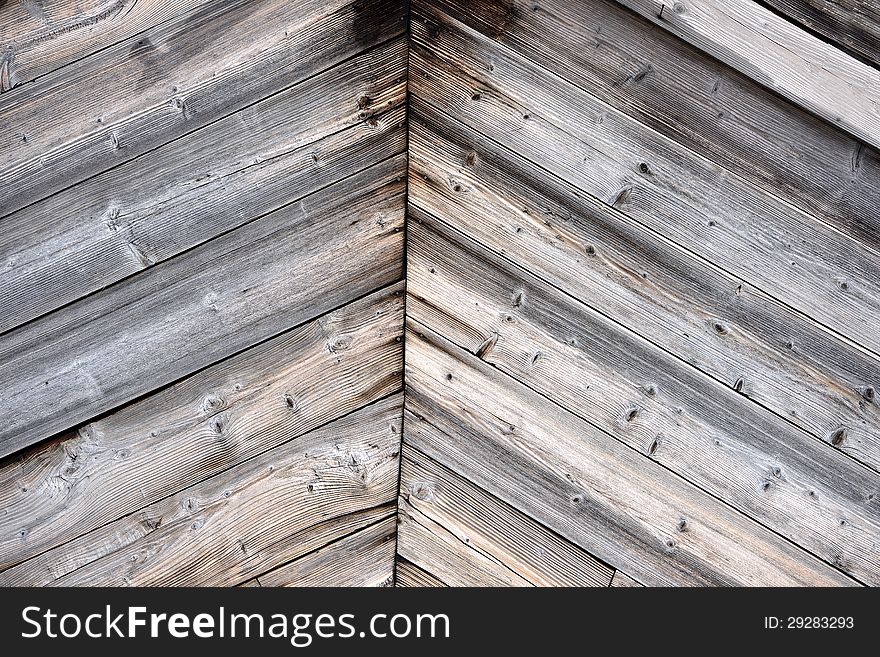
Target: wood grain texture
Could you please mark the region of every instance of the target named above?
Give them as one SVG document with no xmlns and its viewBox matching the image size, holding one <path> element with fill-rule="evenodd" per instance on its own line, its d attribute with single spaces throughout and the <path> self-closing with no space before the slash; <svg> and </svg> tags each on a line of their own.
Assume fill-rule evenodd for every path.
<svg viewBox="0 0 880 657">
<path fill-rule="evenodd" d="M 610 586 L 615 588 L 624 587 L 630 587 L 639 588 L 644 586 L 619 570 L 615 572 L 612 580 Z"/>
<path fill-rule="evenodd" d="M 401 465 L 399 553 L 402 557 L 449 586 L 489 585 L 556 586 L 609 586 L 613 570 L 520 512 L 487 493 L 409 445 L 404 444 Z"/>
<path fill-rule="evenodd" d="M 279 550 L 274 547 L 287 541 L 288 548 L 301 544 L 302 539 L 291 545 L 288 538 L 314 528 L 326 544 L 328 520 L 385 505 L 386 516 L 396 492 L 400 435 L 400 406 L 403 398 L 397 394 L 281 445 L 32 560 L 0 573 L 2 584 L 45 583 L 47 569 L 55 571 L 51 585 L 186 585 L 201 586 L 236 585 L 292 559 L 291 549 Z M 320 547 L 320 543 L 306 546 L 306 551 Z"/>
<path fill-rule="evenodd" d="M 679 249 L 660 234 L 645 229 L 618 210 L 599 201 L 459 123 L 430 110 L 416 100 L 410 122 L 410 206 L 434 214 L 488 248 L 528 268 L 531 273 L 579 299 L 742 394 L 876 470 L 880 468 L 880 411 L 874 390 L 880 389 L 880 366 L 876 358 L 840 340 L 741 279 L 735 278 Z"/>
<path fill-rule="evenodd" d="M 5 586 L 50 586 L 58 579 L 102 557 L 126 547 L 150 534 L 155 528 L 139 514 L 134 514 L 128 518 L 108 524 L 0 573 L 0 581 Z M 395 511 L 395 504 L 384 504 L 320 521 L 279 539 L 248 556 L 241 568 L 255 575 L 235 586 L 260 587 L 257 575 L 309 553 L 350 534 L 360 528 L 382 519 Z"/>
<path fill-rule="evenodd" d="M 0 371 L 6 383 L 0 405 L 4 425 L 0 435 L 0 451 L 4 455 L 76 425 L 376 289 L 401 279 L 403 271 L 404 156 L 396 156 L 252 223 L 59 311 L 0 338 Z M 334 349 L 345 350 L 344 339 Z"/>
<path fill-rule="evenodd" d="M 464 544 L 460 538 L 411 507 L 405 499 L 401 499 L 398 508 L 398 553 L 430 571 L 435 576 L 448 585 L 463 587 L 527 587 L 533 584 L 494 559 Z"/>
<path fill-rule="evenodd" d="M 549 75 L 558 76 L 692 150 L 756 184 L 784 202 L 792 203 L 876 250 L 880 225 L 880 159 L 876 151 L 781 98 L 752 80 L 610 0 L 591 0 L 587 2 L 512 0 L 507 2 L 460 0 L 431 0 L 430 4 L 539 65 Z"/>
<path fill-rule="evenodd" d="M 259 582 L 258 582 L 257 578 L 253 578 L 242 583 L 237 586 L 244 588 L 259 588 L 260 586 Z"/>
<path fill-rule="evenodd" d="M 133 512 L 286 441 L 402 388 L 403 285 L 397 284 L 309 322 L 52 441 L 0 462 L 0 569 L 7 568 Z"/>
<path fill-rule="evenodd" d="M 395 586 L 400 587 L 442 588 L 447 586 L 443 582 L 410 562 L 397 555 L 395 569 Z"/>
<path fill-rule="evenodd" d="M 728 585 L 853 585 L 847 576 L 698 489 L 666 469 L 440 337 L 428 328 L 407 320 L 405 441 L 615 568 L 622 569 L 646 584 Z"/>
<path fill-rule="evenodd" d="M 181 0 L 22 0 L 0 9 L 0 585 L 410 586 L 880 585 L 880 214 L 880 71 L 871 66 L 872 18 L 846 0 L 826 6 L 812 0 L 588 0 L 417 0 L 410 27 L 408 0 L 303 0 Z"/>
<path fill-rule="evenodd" d="M 57 2 L 0 3 L 0 220 L 4 228 L 0 242 L 0 418 L 7 430 L 0 437 L 0 585 L 162 585 L 216 586 L 393 584 L 402 403 L 406 78 L 406 0 L 283 3 L 276 0 Z"/>
<path fill-rule="evenodd" d="M 876 148 L 880 147 L 880 71 L 849 56 L 751 0 L 680 0 L 669 6 L 660 0 L 618 0 L 624 5 L 771 89 Z"/>
<path fill-rule="evenodd" d="M 864 583 L 880 585 L 880 476 L 715 382 L 584 305 L 487 251 L 462 235 L 453 233 L 411 209 L 408 250 L 407 316 L 423 324 L 629 446 Z"/>
<path fill-rule="evenodd" d="M 392 515 L 336 541 L 314 552 L 260 576 L 258 580 L 263 587 L 300 587 L 323 586 L 348 587 L 372 587 L 392 585 L 394 576 L 394 552 L 396 528 L 396 517 L 392 510 Z"/>
<path fill-rule="evenodd" d="M 387 519 L 396 515 L 396 505 L 392 503 L 353 512 L 337 518 L 333 517 L 318 524 L 286 537 L 280 541 L 274 543 L 255 560 L 262 564 L 261 569 L 273 567 L 277 564 L 286 564 L 305 557 L 314 552 L 343 539 L 364 528 Z M 257 585 L 262 586 L 261 577 L 256 577 Z M 402 405 L 402 398 L 398 397 L 398 403 Z"/>
<path fill-rule="evenodd" d="M 880 4 L 875 0 L 760 0 L 767 6 L 788 19 L 812 31 L 850 54 L 863 59 L 868 63 L 880 68 Z"/>
<path fill-rule="evenodd" d="M 400 0 L 365 3 L 337 0 L 329 4 L 316 0 L 293 4 L 266 0 L 212 3 L 130 39 L 30 85 L 4 95 L 0 110 L 0 174 L 5 182 L 0 193 L 0 217 L 203 126 L 303 80 L 403 31 L 405 12 Z M 357 112 L 357 98 L 341 103 L 324 78 L 323 89 L 288 93 L 286 108 L 303 124 L 319 98 L 348 109 L 349 121 Z M 257 117 L 249 125 L 244 115 L 238 132 L 258 133 L 272 124 Z M 347 95 L 350 85 L 342 84 L 350 69 L 340 71 L 338 94 Z M 263 159 L 270 159 L 273 150 L 263 142 Z M 243 158 L 232 143 L 229 153 Z M 303 101 L 291 103 L 302 92 Z M 101 94 L 89 93 L 99 87 Z"/>
<path fill-rule="evenodd" d="M 5 263 L 0 278 L 0 331 L 5 331 L 159 263 L 274 210 L 288 206 L 308 194 L 405 149 L 404 116 L 406 44 L 401 39 L 365 53 L 307 81 L 149 154 L 2 219 L 5 228 L 0 239 L 0 262 Z"/>
<path fill-rule="evenodd" d="M 47 2 L 40 0 L 0 2 L 0 49 L 4 54 L 0 56 L 0 92 L 31 81 L 54 70 L 195 8 L 208 4 L 210 0 L 54 0 Z M 210 4 L 221 4 L 215 0 Z"/>
<path fill-rule="evenodd" d="M 880 255 L 792 207 L 780 204 L 753 185 L 725 171 L 566 82 L 542 75 L 536 66 L 449 18 L 441 31 L 429 30 L 422 21 L 414 20 L 410 83 L 416 110 L 427 103 L 500 142 L 591 195 L 617 207 L 636 220 L 735 275 L 740 276 L 821 323 L 879 353 L 880 337 L 873 324 L 880 312 Z"/>
</svg>

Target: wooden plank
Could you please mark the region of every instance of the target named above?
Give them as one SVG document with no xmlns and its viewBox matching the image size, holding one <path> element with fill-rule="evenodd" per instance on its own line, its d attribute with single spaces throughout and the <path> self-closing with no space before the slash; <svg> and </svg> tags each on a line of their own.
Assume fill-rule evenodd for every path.
<svg viewBox="0 0 880 657">
<path fill-rule="evenodd" d="M 880 365 L 876 358 L 835 337 L 748 284 L 682 251 L 660 234 L 647 230 L 619 211 L 583 193 L 459 123 L 420 106 L 416 98 L 409 124 L 409 204 L 440 216 L 448 224 L 515 262 L 526 264 L 530 271 L 650 340 L 737 391 L 876 470 L 880 469 L 880 409 L 875 391 L 880 389 Z"/>
<path fill-rule="evenodd" d="M 106 526 L 0 574 L 2 583 L 46 583 L 46 572 L 55 569 L 50 585 L 69 586 L 89 585 L 220 586 L 237 584 L 284 563 L 297 553 L 297 545 L 305 545 L 302 554 L 321 546 L 334 533 L 326 521 L 365 511 L 384 506 L 384 515 L 394 511 L 388 504 L 396 495 L 400 433 L 401 395 L 397 394 L 287 442 Z M 308 538 L 312 529 L 318 534 L 317 544 Z M 341 521 L 351 530 L 351 519 Z M 297 543 L 285 541 L 298 534 Z M 276 549 L 280 542 L 286 549 Z"/>
<path fill-rule="evenodd" d="M 614 574 L 613 578 L 610 585 L 612 587 L 640 587 L 644 586 L 627 575 L 618 570 Z"/>
<path fill-rule="evenodd" d="M 829 41 L 850 54 L 863 59 L 868 63 L 880 68 L 880 5 L 874 0 L 762 0 L 764 4 L 783 16 Z"/>
<path fill-rule="evenodd" d="M 0 331 L 7 330 L 158 263 L 273 210 L 291 204 L 310 193 L 405 149 L 404 120 L 406 45 L 402 39 L 369 52 L 149 155 L 135 160 L 5 218 L 0 245 L 0 262 L 6 263 L 0 283 Z M 370 97 L 377 104 L 370 110 L 358 109 L 359 98 Z"/>
<path fill-rule="evenodd" d="M 260 563 L 263 569 L 276 565 L 280 568 L 294 560 L 305 558 L 312 553 L 345 538 L 362 529 L 396 516 L 396 504 L 390 503 L 360 511 L 356 511 L 337 518 L 332 518 L 289 536 L 273 544 L 251 560 L 255 563 Z M 255 578 L 259 586 L 264 585 L 260 582 L 262 576 Z M 402 397 L 397 400 L 402 404 Z"/>
<path fill-rule="evenodd" d="M 398 556 L 396 560 L 395 573 L 395 586 L 400 587 L 417 587 L 428 588 L 426 587 L 439 588 L 448 586 L 429 573 L 408 561 Z"/>
<path fill-rule="evenodd" d="M 422 568 L 430 571 L 432 575 L 451 586 L 470 587 L 529 587 L 531 583 L 490 556 L 470 548 L 458 537 L 411 506 L 406 499 L 401 499 L 398 509 L 398 554 L 412 561 Z"/>
<path fill-rule="evenodd" d="M 520 512 L 487 493 L 409 445 L 404 444 L 401 465 L 399 554 L 452 587 L 484 583 L 490 586 L 497 583 L 543 586 L 608 586 L 613 573 L 612 569 Z M 446 538 L 453 545 L 456 558 L 448 562 L 441 557 L 446 551 Z M 499 570 L 502 576 L 496 582 L 491 579 L 491 570 Z M 434 555 L 438 540 L 440 556 Z M 487 569 L 482 565 L 487 561 L 492 565 Z M 441 537 L 432 540 L 435 532 Z M 414 531 L 416 540 L 409 533 Z"/>
<path fill-rule="evenodd" d="M 407 320 L 405 441 L 510 505 L 527 514 L 615 568 L 621 569 L 648 585 L 853 585 L 852 579 L 698 489 L 666 469 L 440 337 L 425 326 Z"/>
<path fill-rule="evenodd" d="M 865 583 L 880 585 L 880 500 L 869 499 L 880 487 L 880 476 L 707 377 L 580 302 L 564 294 L 411 208 L 408 232 L 407 316 L 431 327 L 436 332 L 626 444 L 781 535 Z"/>
<path fill-rule="evenodd" d="M 392 515 L 376 523 L 355 532 L 314 552 L 258 577 L 260 584 L 265 587 L 299 587 L 320 586 L 343 587 L 366 587 L 389 586 L 393 583 L 394 569 L 394 553 L 396 526 L 396 517 Z"/>
<path fill-rule="evenodd" d="M 334 517 L 277 541 L 256 555 L 250 555 L 250 561 L 264 569 L 305 557 L 310 553 L 349 536 L 354 532 L 395 515 L 396 505 L 391 503 L 360 511 L 356 511 L 340 517 Z M 261 587 L 260 578 L 256 577 L 238 586 L 250 586 Z"/>
<path fill-rule="evenodd" d="M 396 284 L 296 328 L 54 440 L 21 453 L 0 463 L 0 505 L 5 511 L 0 518 L 0 569 L 12 566 L 144 507 L 258 454 L 402 388 L 403 284 Z M 50 571 L 59 573 L 57 564 Z"/>
<path fill-rule="evenodd" d="M 208 0 L 74 0 L 55 0 L 48 2 L 28 0 L 22 2 L 0 2 L 0 47 L 2 67 L 0 71 L 0 94 L 14 86 L 24 84 L 87 55 L 168 20 L 191 9 L 208 4 Z"/>
<path fill-rule="evenodd" d="M 536 12 L 530 0 L 509 0 L 510 11 L 501 11 L 499 3 L 488 0 L 431 0 L 432 5 L 541 66 L 679 143 L 863 242 L 867 247 L 877 249 L 880 226 L 880 158 L 878 152 L 791 104 L 755 82 L 612 1 L 568 2 L 564 0 L 542 0 Z"/>
<path fill-rule="evenodd" d="M 780 204 L 751 184 L 723 170 L 564 81 L 543 75 L 534 65 L 448 18 L 446 29 L 430 34 L 414 20 L 410 85 L 415 110 L 428 103 L 511 148 L 562 179 L 619 208 L 638 221 L 728 271 L 747 280 L 823 324 L 880 354 L 880 338 L 873 319 L 880 316 L 880 255 L 789 205 Z"/>
<path fill-rule="evenodd" d="M 669 7 L 661 0 L 618 0 L 622 4 L 778 93 L 876 148 L 880 146 L 880 71 L 849 56 L 751 0 L 678 0 Z"/>
<path fill-rule="evenodd" d="M 143 513 L 137 513 L 92 531 L 0 573 L 0 580 L 9 586 L 50 586 L 58 579 L 105 556 L 124 549 L 151 534 L 155 527 Z M 393 503 L 378 506 L 326 519 L 284 536 L 260 549 L 249 553 L 239 565 L 239 569 L 251 577 L 236 586 L 260 586 L 257 575 L 309 553 L 350 534 L 359 528 L 382 519 L 395 510 Z M 176 510 L 168 506 L 166 518 L 175 517 Z M 155 510 L 161 505 L 155 504 L 151 509 Z"/>
<path fill-rule="evenodd" d="M 307 0 L 296 4 L 265 0 L 240 0 L 208 4 L 13 92 L 4 95 L 0 110 L 0 173 L 5 183 L 0 191 L 0 216 L 4 215 L 133 158 L 303 80 L 363 50 L 403 33 L 405 12 L 400 0 L 360 3 L 349 0 Z M 266 128 L 258 122 L 243 127 L 252 134 Z M 357 96 L 344 104 L 357 112 Z M 309 102 L 296 111 L 308 116 Z M 89 93 L 99 87 L 101 94 Z"/>
<path fill-rule="evenodd" d="M 186 253 L 19 329 L 0 338 L 0 373 L 5 384 L 0 403 L 0 454 L 6 455 L 121 405 L 402 277 L 405 155 L 399 155 Z M 348 344 L 343 339 L 330 347 L 343 352 Z"/>
</svg>

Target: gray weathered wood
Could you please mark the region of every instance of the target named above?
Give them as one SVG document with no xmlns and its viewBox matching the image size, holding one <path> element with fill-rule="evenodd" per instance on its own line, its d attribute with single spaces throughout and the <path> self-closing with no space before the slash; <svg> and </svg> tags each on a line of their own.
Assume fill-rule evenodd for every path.
<svg viewBox="0 0 880 657">
<path fill-rule="evenodd" d="M 319 547 L 329 534 L 325 521 L 384 506 L 385 516 L 394 508 L 387 506 L 396 494 L 400 433 L 400 407 L 403 397 L 397 394 L 297 438 L 82 537 L 0 574 L 2 584 L 23 584 L 44 580 L 47 567 L 57 571 L 51 585 L 234 585 L 295 558 L 300 546 L 305 544 L 305 552 Z M 317 544 L 308 544 L 308 529 L 314 528 L 320 538 Z"/>
<path fill-rule="evenodd" d="M 409 445 L 403 444 L 401 465 L 401 523 L 398 538 L 398 551 L 405 558 L 450 586 L 513 584 L 543 586 L 609 586 L 613 570 L 517 510 L 490 495 Z"/>
<path fill-rule="evenodd" d="M 137 513 L 92 531 L 0 573 L 0 581 L 5 586 L 51 586 L 58 579 L 100 558 L 120 550 L 149 535 L 155 528 L 143 514 Z M 234 585 L 253 587 L 261 586 L 256 575 L 300 557 L 348 535 L 360 528 L 373 523 L 395 512 L 395 504 L 383 504 L 378 506 L 330 517 L 286 536 L 244 557 L 237 569 L 251 578 Z M 168 507 L 168 518 L 173 517 L 177 511 Z M 150 510 L 160 509 L 157 503 Z"/>
<path fill-rule="evenodd" d="M 550 75 L 557 75 L 709 159 L 755 183 L 778 198 L 798 206 L 876 250 L 880 244 L 880 158 L 876 151 L 792 104 L 781 101 L 776 94 L 610 0 L 571 2 L 564 0 L 541 0 L 538 11 L 532 11 L 532 0 L 511 0 L 508 11 L 492 0 L 430 0 L 428 20 L 433 20 L 440 9 L 541 66 Z"/>
<path fill-rule="evenodd" d="M 752 0 L 678 0 L 670 6 L 661 0 L 617 0 L 623 4 L 785 97 L 877 148 L 880 144 L 880 71 L 847 55 L 830 44 L 806 32 Z"/>
<path fill-rule="evenodd" d="M 246 581 L 238 585 L 238 587 L 245 588 L 259 588 L 260 586 L 259 582 L 256 577 Z"/>
<path fill-rule="evenodd" d="M 110 48 L 23 88 L 4 95 L 0 108 L 0 177 L 5 181 L 0 191 L 0 217 L 88 177 L 119 164 L 303 80 L 379 42 L 401 34 L 405 15 L 400 0 L 382 0 L 365 4 L 343 0 L 286 3 L 273 0 L 215 2 Z M 334 79 L 339 88 L 336 95 L 326 75 L 318 93 L 291 88 L 283 105 L 303 124 L 322 98 L 328 105 L 339 103 L 351 120 L 358 113 L 357 98 L 369 94 L 368 87 L 349 100 L 349 85 L 341 84 L 352 71 L 351 66 L 342 68 Z M 272 125 L 257 115 L 240 117 L 250 138 Z M 228 153 L 246 159 L 234 141 Z M 216 170 L 200 171 L 198 162 L 190 162 L 197 173 L 217 175 Z M 263 144 L 261 157 L 269 160 L 273 149 Z M 363 79 L 356 83 L 370 87 Z M 302 94 L 300 102 L 290 101 Z"/>
<path fill-rule="evenodd" d="M 880 67 L 880 4 L 875 0 L 761 0 L 768 6 L 789 19 L 815 32 L 849 53 L 862 58 L 875 66 Z"/>
<path fill-rule="evenodd" d="M 442 588 L 448 586 L 440 580 L 408 561 L 399 556 L 396 557 L 395 572 L 395 586 L 400 587 Z"/>
<path fill-rule="evenodd" d="M 880 316 L 880 255 L 789 205 L 779 203 L 753 185 L 725 171 L 566 82 L 543 75 L 535 65 L 460 25 L 434 33 L 414 21 L 410 82 L 416 110 L 427 102 L 518 152 L 563 179 L 621 209 L 634 218 L 685 247 L 772 294 L 797 309 L 876 352 L 880 352 L 880 337 L 873 318 Z"/>
<path fill-rule="evenodd" d="M 0 274 L 0 331 L 4 331 L 109 285 L 287 204 L 404 149 L 404 113 L 406 45 L 400 40 L 364 54 L 306 82 L 158 150 L 0 220 L 0 263 L 5 263 Z M 376 104 L 370 109 L 360 109 L 364 97 Z"/>
<path fill-rule="evenodd" d="M 294 561 L 258 577 L 261 587 L 299 587 L 322 586 L 366 587 L 389 586 L 393 583 L 394 571 L 394 552 L 396 528 L 396 517 L 393 514 Z"/>
<path fill-rule="evenodd" d="M 751 6 L 748 0 L 687 0 L 665 8 L 707 55 L 613 2 L 418 0 L 414 30 L 412 113 L 406 100 L 405 2 L 204 0 L 60 0 L 0 6 L 0 367 L 0 584 L 383 585 L 399 584 L 808 584 L 879 584 L 880 387 L 880 158 L 873 147 L 774 95 L 797 86 L 819 41 L 786 23 L 749 24 L 764 8 L 743 16 L 728 45 L 694 8 L 717 10 L 724 21 Z M 853 99 L 797 89 L 797 101 L 815 114 L 842 102 L 848 131 L 879 127 L 873 68 L 863 80 L 846 77 L 863 65 L 820 43 L 826 69 L 814 75 L 852 84 Z M 411 200 L 407 444 L 400 446 L 403 225 L 405 197 Z M 742 33 L 781 37 L 742 59 Z"/>
<path fill-rule="evenodd" d="M 610 585 L 612 587 L 633 587 L 638 588 L 644 586 L 619 570 L 614 572 L 614 575 Z"/>
<path fill-rule="evenodd" d="M 0 338 L 0 377 L 5 382 L 0 404 L 0 454 L 5 455 L 116 407 L 402 277 L 404 194 L 405 182 L 401 174 L 405 159 L 401 154 L 223 236 L 21 328 Z"/>
<path fill-rule="evenodd" d="M 489 248 L 528 268 L 530 272 L 558 287 L 729 386 L 874 469 L 880 469 L 880 408 L 875 391 L 880 389 L 880 365 L 876 358 L 833 336 L 810 321 L 746 283 L 698 259 L 614 209 L 589 196 L 458 123 L 415 102 L 410 122 L 410 204 L 432 213 Z"/>
<path fill-rule="evenodd" d="M 6 91 L 13 86 L 23 84 L 142 31 L 164 22 L 177 15 L 206 4 L 222 4 L 213 0 L 53 0 L 50 2 L 29 1 L 21 2 L 7 1 L 0 4 L 0 92 Z"/>
<path fill-rule="evenodd" d="M 880 476 L 702 374 L 581 303 L 411 208 L 408 232 L 407 315 L 626 444 L 864 583 L 880 585 L 880 498 Z"/>
<path fill-rule="evenodd" d="M 314 551 L 341 540 L 362 529 L 396 516 L 396 505 L 392 503 L 378 506 L 361 511 L 356 511 L 337 518 L 331 518 L 295 534 L 288 536 L 264 550 L 259 559 L 263 569 L 276 564 L 286 564 L 293 560 L 299 559 Z M 261 577 L 255 578 L 257 585 L 262 586 Z M 398 403 L 402 404 L 402 398 L 398 398 Z"/>
<path fill-rule="evenodd" d="M 272 447 L 402 388 L 402 355 L 403 309 L 402 284 L 396 284 L 294 329 L 45 444 L 34 447 L 0 463 L 0 570 L 25 560 L 130 513 L 256 455 Z"/>
<path fill-rule="evenodd" d="M 623 569 L 646 584 L 821 585 L 853 585 L 852 579 L 621 443 L 410 319 L 407 324 L 405 441 L 474 483 L 542 523 L 615 568 Z"/>
<path fill-rule="evenodd" d="M 398 505 L 398 554 L 416 564 L 450 586 L 469 587 L 532 587 L 530 582 L 494 558 L 465 544 L 461 538 L 412 507 L 403 497 Z"/>
</svg>

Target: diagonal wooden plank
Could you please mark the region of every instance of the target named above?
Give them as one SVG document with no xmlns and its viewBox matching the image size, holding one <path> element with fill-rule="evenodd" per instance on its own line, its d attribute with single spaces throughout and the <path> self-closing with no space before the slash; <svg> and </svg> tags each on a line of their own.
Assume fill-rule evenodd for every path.
<svg viewBox="0 0 880 657">
<path fill-rule="evenodd" d="M 222 4 L 216 0 L 55 0 L 49 3 L 35 0 L 0 2 L 0 92 L 8 91 L 11 87 L 31 82 L 36 78 L 193 9 L 208 4 Z"/>
<path fill-rule="evenodd" d="M 516 509 L 504 503 L 411 446 L 404 443 L 402 451 L 400 497 L 401 521 L 398 536 L 398 553 L 449 586 L 465 586 L 471 584 L 537 586 L 609 586 L 613 570 L 576 546 L 558 536 Z"/>
<path fill-rule="evenodd" d="M 140 512 L 101 527 L 0 573 L 0 580 L 3 586 L 51 586 L 56 580 L 117 550 L 123 549 L 156 530 L 155 516 L 148 518 Z M 239 574 L 234 578 L 251 577 L 234 586 L 260 587 L 257 576 L 250 577 L 319 549 L 395 512 L 395 504 L 389 503 L 337 516 L 328 513 L 328 518 L 268 542 L 257 549 L 248 551 L 236 568 Z M 169 519 L 175 517 L 176 510 L 156 504 L 150 510 L 167 510 Z"/>
<path fill-rule="evenodd" d="M 880 67 L 880 5 L 874 0 L 761 0 L 762 3 L 783 16 L 813 32 L 842 49 L 876 67 Z"/>
<path fill-rule="evenodd" d="M 425 326 L 407 320 L 405 441 L 484 489 L 536 519 L 610 565 L 628 572 L 646 584 L 665 585 L 852 585 L 855 581 L 745 516 L 699 490 L 676 475 L 443 339 Z"/>
<path fill-rule="evenodd" d="M 619 570 L 614 573 L 614 575 L 610 587 L 631 587 L 638 588 L 644 586 Z"/>
<path fill-rule="evenodd" d="M 294 329 L 45 444 L 32 448 L 0 463 L 0 569 L 7 568 L 86 533 L 237 464 L 285 441 L 402 388 L 402 354 L 403 310 L 402 284 L 396 284 Z"/>
<path fill-rule="evenodd" d="M 389 586 L 393 583 L 396 516 L 391 516 L 378 521 L 316 551 L 258 577 L 260 585 L 264 587 L 306 587 L 323 586 L 346 587 Z"/>
<path fill-rule="evenodd" d="M 395 572 L 395 586 L 400 587 L 420 587 L 425 588 L 430 587 L 437 588 L 441 588 L 446 586 L 443 582 L 410 562 L 397 555 L 396 559 Z"/>
<path fill-rule="evenodd" d="M 678 0 L 668 3 L 661 0 L 617 0 L 626 6 L 778 93 L 876 148 L 880 147 L 880 71 L 849 56 L 796 26 L 752 0 Z"/>
<path fill-rule="evenodd" d="M 310 531 L 317 532 L 319 543 L 327 538 L 327 521 L 386 505 L 396 495 L 402 396 L 397 394 L 282 444 L 219 474 L 38 557 L 0 574 L 3 584 L 39 582 L 62 586 L 102 585 L 215 586 L 239 584 L 296 556 L 300 545 L 308 549 Z M 274 549 L 295 534 L 300 538 L 285 550 Z M 45 583 L 47 569 L 56 575 Z"/>
<path fill-rule="evenodd" d="M 286 537 L 262 551 L 260 555 L 252 557 L 251 561 L 264 567 L 270 564 L 288 564 L 292 561 L 307 558 L 314 553 L 355 533 L 379 522 L 396 519 L 396 506 L 391 503 L 348 514 L 337 518 L 333 517 L 316 525 Z M 261 586 L 259 577 L 252 580 L 255 586 Z M 390 563 L 393 568 L 393 554 Z"/>
<path fill-rule="evenodd" d="M 659 233 L 644 228 L 616 209 L 589 196 L 460 123 L 415 101 L 409 123 L 409 203 L 443 218 L 445 222 L 496 252 L 528 267 L 530 272 L 577 298 L 759 404 L 766 407 L 875 470 L 880 470 L 880 411 L 875 390 L 880 389 L 880 363 L 877 358 L 828 333 L 814 323 L 746 283 L 681 250 Z"/>
<path fill-rule="evenodd" d="M 792 104 L 743 75 L 611 0 L 572 2 L 565 0 L 541 0 L 535 12 L 532 0 L 513 0 L 507 5 L 489 0 L 431 0 L 430 5 L 539 65 L 549 75 L 558 76 L 732 172 L 759 185 L 782 202 L 792 203 L 876 250 L 880 225 L 880 158 L 877 151 Z"/>
<path fill-rule="evenodd" d="M 866 348 L 880 354 L 880 335 L 873 324 L 880 313 L 880 254 L 786 204 L 780 204 L 753 185 L 729 173 L 564 81 L 543 76 L 536 66 L 447 17 L 439 33 L 414 18 L 410 83 L 415 106 L 431 105 L 518 152 L 560 178 L 601 199 L 682 246 L 747 281 Z"/>
<path fill-rule="evenodd" d="M 6 263 L 0 274 L 0 331 L 5 331 L 145 269 L 280 207 L 405 149 L 404 120 L 406 45 L 402 38 L 357 57 L 307 81 L 145 156 L 98 176 L 3 219 L 4 230 L 0 234 L 0 262 Z"/>
<path fill-rule="evenodd" d="M 408 237 L 407 314 L 473 354 L 726 503 L 864 583 L 880 584 L 880 499 L 880 476 L 705 376 L 579 302 L 428 217 L 410 207 Z"/>
<path fill-rule="evenodd" d="M 326 69 L 363 50 L 403 33 L 405 12 L 400 0 L 382 0 L 370 3 L 311 0 L 295 4 L 268 0 L 211 3 L 38 81 L 0 97 L 0 174 L 5 182 L 0 192 L 0 217 L 192 131 Z M 265 125 L 256 124 L 250 130 L 265 129 Z M 100 94 L 89 92 L 100 87 Z M 306 114 L 308 106 L 298 109 Z"/>
<path fill-rule="evenodd" d="M 0 403 L 0 453 L 6 455 L 119 406 L 369 292 L 399 280 L 403 274 L 404 155 L 399 155 L 226 235 L 12 332 L 0 337 L 0 376 L 7 382 Z"/>
<path fill-rule="evenodd" d="M 454 533 L 410 505 L 408 499 L 402 497 L 398 506 L 398 554 L 429 571 L 434 575 L 451 586 L 470 587 L 529 587 L 533 584 L 495 558 L 467 545 Z"/>
</svg>

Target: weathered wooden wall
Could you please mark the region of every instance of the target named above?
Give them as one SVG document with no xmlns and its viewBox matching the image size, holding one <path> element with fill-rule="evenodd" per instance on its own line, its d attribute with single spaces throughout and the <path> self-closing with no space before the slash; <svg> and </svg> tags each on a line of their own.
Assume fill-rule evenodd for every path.
<svg viewBox="0 0 880 657">
<path fill-rule="evenodd" d="M 402 395 L 403 274 L 405 173 L 406 3 L 401 1 L 159 0 L 0 2 L 0 423 L 0 584 L 214 585 L 385 584 L 392 582 Z"/>
<path fill-rule="evenodd" d="M 0 3 L 0 585 L 443 585 L 880 585 L 880 41 L 880 11 L 875 1 L 826 3 L 810 0 L 468 0 L 398 0 L 56 0 Z"/>
<path fill-rule="evenodd" d="M 842 97 L 811 105 L 824 88 L 797 89 L 794 80 L 805 59 L 792 56 L 791 77 L 770 78 L 736 53 L 738 33 L 724 52 L 700 10 L 722 10 L 714 0 L 675 3 L 674 16 L 650 19 L 608 0 L 417 0 L 411 21 L 406 372 L 398 578 L 402 584 L 823 585 L 880 584 L 880 286 L 880 171 L 870 84 L 835 126 L 822 119 Z M 820 43 L 794 24 L 784 24 L 792 43 Z M 768 10 L 736 0 L 726 11 Z M 851 71 L 866 66 L 835 50 Z M 639 10 L 653 2 L 623 2 Z"/>
</svg>

